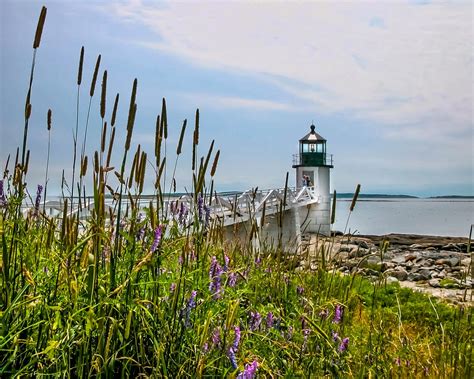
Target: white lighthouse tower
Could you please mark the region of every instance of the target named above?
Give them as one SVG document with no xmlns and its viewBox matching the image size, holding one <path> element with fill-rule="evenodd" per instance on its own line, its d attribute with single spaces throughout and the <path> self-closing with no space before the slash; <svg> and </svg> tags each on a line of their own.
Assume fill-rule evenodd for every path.
<svg viewBox="0 0 474 379">
<path fill-rule="evenodd" d="M 302 232 L 317 233 L 325 235 L 330 235 L 330 206 L 331 202 L 330 189 L 330 169 L 333 168 L 333 162 L 332 155 L 326 154 L 326 141 L 322 136 L 315 132 L 315 125 L 311 124 L 309 133 L 299 140 L 299 154 L 293 155 L 293 166 L 296 170 L 296 187 L 301 188 L 306 186 L 317 197 L 319 201 L 309 207 L 307 211 L 300 211 L 301 228 Z"/>
</svg>

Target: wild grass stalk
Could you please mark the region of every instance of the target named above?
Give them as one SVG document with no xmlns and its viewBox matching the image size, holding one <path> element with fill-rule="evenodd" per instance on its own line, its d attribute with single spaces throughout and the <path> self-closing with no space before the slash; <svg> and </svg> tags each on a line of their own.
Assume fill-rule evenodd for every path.
<svg viewBox="0 0 474 379">
<path fill-rule="evenodd" d="M 46 164 L 45 177 L 44 188 L 43 209 L 43 213 L 45 213 L 45 206 L 47 198 L 47 190 L 49 178 L 48 176 L 49 172 L 50 153 L 51 145 L 51 135 L 52 117 L 52 113 L 51 109 L 48 109 L 47 116 L 47 122 L 48 140 L 47 155 Z"/>
</svg>

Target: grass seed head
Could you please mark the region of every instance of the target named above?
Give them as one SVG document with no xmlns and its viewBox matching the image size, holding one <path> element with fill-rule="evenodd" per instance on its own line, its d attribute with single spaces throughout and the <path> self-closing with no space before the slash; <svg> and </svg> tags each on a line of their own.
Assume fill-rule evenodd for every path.
<svg viewBox="0 0 474 379">
<path fill-rule="evenodd" d="M 38 22 L 34 40 L 33 47 L 35 49 L 39 47 L 40 45 L 42 33 L 46 17 L 47 11 L 47 7 L 43 6 L 40 14 Z"/>
</svg>

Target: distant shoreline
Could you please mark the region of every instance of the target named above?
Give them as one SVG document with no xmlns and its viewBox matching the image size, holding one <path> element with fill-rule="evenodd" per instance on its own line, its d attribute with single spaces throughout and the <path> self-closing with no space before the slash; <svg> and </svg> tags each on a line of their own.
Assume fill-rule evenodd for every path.
<svg viewBox="0 0 474 379">
<path fill-rule="evenodd" d="M 442 196 L 420 197 L 411 195 L 397 194 L 399 195 L 379 194 L 359 194 L 358 199 L 474 199 L 474 195 L 463 196 L 461 195 L 446 195 Z M 337 199 L 352 199 L 354 195 L 353 193 L 337 193 L 336 196 Z"/>
</svg>

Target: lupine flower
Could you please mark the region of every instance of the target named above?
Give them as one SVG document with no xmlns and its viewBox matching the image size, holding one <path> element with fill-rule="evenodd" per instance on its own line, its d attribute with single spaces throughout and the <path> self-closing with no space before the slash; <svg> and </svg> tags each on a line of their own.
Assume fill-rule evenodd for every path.
<svg viewBox="0 0 474 379">
<path fill-rule="evenodd" d="M 178 216 L 178 221 L 180 225 L 184 227 L 187 216 L 187 210 L 185 205 L 183 202 L 180 204 L 180 208 Z"/>
<path fill-rule="evenodd" d="M 274 319 L 273 314 L 270 310 L 270 313 L 269 311 L 266 318 L 266 322 L 267 328 L 272 328 L 274 323 Z"/>
<path fill-rule="evenodd" d="M 308 328 L 304 328 L 302 332 L 303 332 L 303 339 L 304 337 L 303 343 L 303 347 L 302 345 L 303 350 L 305 349 L 307 345 L 308 337 L 310 333 L 311 330 Z"/>
<path fill-rule="evenodd" d="M 237 275 L 233 272 L 229 274 L 228 281 L 228 286 L 232 288 L 235 287 L 237 280 Z"/>
<path fill-rule="evenodd" d="M 136 236 L 136 240 L 139 241 L 143 240 L 145 233 L 145 229 L 143 225 L 137 232 Z M 137 219 L 137 223 L 140 224 L 142 221 L 142 214 L 139 214 Z"/>
<path fill-rule="evenodd" d="M 300 318 L 301 324 L 301 326 L 303 330 L 306 329 L 307 323 L 306 318 L 303 316 L 301 316 Z"/>
<path fill-rule="evenodd" d="M 253 331 L 258 330 L 260 326 L 261 322 L 261 314 L 260 316 L 259 312 L 251 312 L 250 326 L 250 330 Z"/>
<path fill-rule="evenodd" d="M 210 220 L 210 214 L 211 210 L 208 206 L 204 205 L 205 219 L 205 227 L 208 227 Z"/>
<path fill-rule="evenodd" d="M 297 293 L 298 295 L 302 295 L 304 291 L 304 288 L 300 286 L 298 286 L 297 289 Z"/>
<path fill-rule="evenodd" d="M 198 218 L 200 222 L 202 221 L 203 211 L 203 198 L 201 194 L 199 194 L 198 201 Z"/>
<path fill-rule="evenodd" d="M 344 338 L 339 346 L 338 350 L 340 351 L 338 352 L 343 352 L 347 350 L 349 343 L 349 338 L 347 337 L 345 338 Z"/>
<path fill-rule="evenodd" d="M 329 311 L 328 309 L 324 309 L 319 312 L 319 317 L 324 320 L 325 319 L 329 316 Z"/>
<path fill-rule="evenodd" d="M 196 307 L 196 303 L 195 299 L 197 294 L 197 291 L 193 290 L 190 297 L 184 310 L 184 316 L 185 320 L 184 323 L 186 327 L 190 327 L 191 325 L 190 320 L 190 316 L 192 309 L 194 309 Z"/>
<path fill-rule="evenodd" d="M 0 207 L 6 206 L 7 203 L 4 191 L 4 181 L 2 180 L 0 180 Z"/>
<path fill-rule="evenodd" d="M 255 259 L 255 263 L 256 265 L 260 265 L 261 263 L 261 258 L 260 257 L 256 257 Z"/>
<path fill-rule="evenodd" d="M 255 376 L 258 369 L 258 363 L 255 359 L 252 363 L 248 364 L 245 365 L 244 371 L 238 374 L 237 379 L 253 379 Z"/>
<path fill-rule="evenodd" d="M 180 201 L 176 200 L 176 202 L 171 201 L 170 204 L 170 212 L 173 217 L 177 212 L 178 210 L 178 202 Z"/>
<path fill-rule="evenodd" d="M 234 326 L 234 330 L 235 334 L 234 340 L 232 346 L 232 347 L 236 352 L 238 349 L 238 347 L 240 342 L 241 334 L 239 326 Z"/>
<path fill-rule="evenodd" d="M 36 217 L 38 216 L 39 208 L 41 200 L 41 195 L 43 188 L 43 186 L 42 185 L 38 185 L 37 188 L 37 190 L 35 202 L 34 216 Z"/>
<path fill-rule="evenodd" d="M 232 366 L 234 370 L 238 368 L 236 356 L 236 353 L 231 347 L 228 352 L 228 356 Z"/>
<path fill-rule="evenodd" d="M 341 322 L 342 321 L 343 313 L 343 309 L 338 303 L 335 308 L 335 312 L 334 317 L 332 322 L 337 324 Z"/>
<path fill-rule="evenodd" d="M 221 277 L 223 272 L 222 268 L 219 264 L 215 256 L 213 256 L 211 260 L 211 262 L 209 274 L 210 282 L 209 289 L 213 295 L 214 299 L 217 299 L 221 297 L 222 288 L 221 287 Z"/>
<path fill-rule="evenodd" d="M 230 258 L 225 254 L 224 257 L 224 262 L 223 271 L 226 272 L 228 271 Z"/>
<path fill-rule="evenodd" d="M 228 356 L 232 366 L 235 370 L 239 366 L 237 365 L 236 354 L 237 353 L 241 335 L 240 329 L 238 326 L 234 326 L 234 330 L 235 334 L 234 340 L 231 346 L 228 351 Z"/>
<path fill-rule="evenodd" d="M 337 342 L 339 339 L 338 333 L 334 331 L 332 331 L 332 338 L 334 342 Z"/>
<path fill-rule="evenodd" d="M 160 243 L 162 235 L 162 228 L 163 227 L 159 226 L 155 229 L 154 236 L 154 240 L 151 248 L 151 252 L 155 252 Z"/>
<path fill-rule="evenodd" d="M 219 328 L 216 327 L 213 332 L 211 338 L 213 346 L 218 347 L 221 343 L 220 332 Z"/>
</svg>

